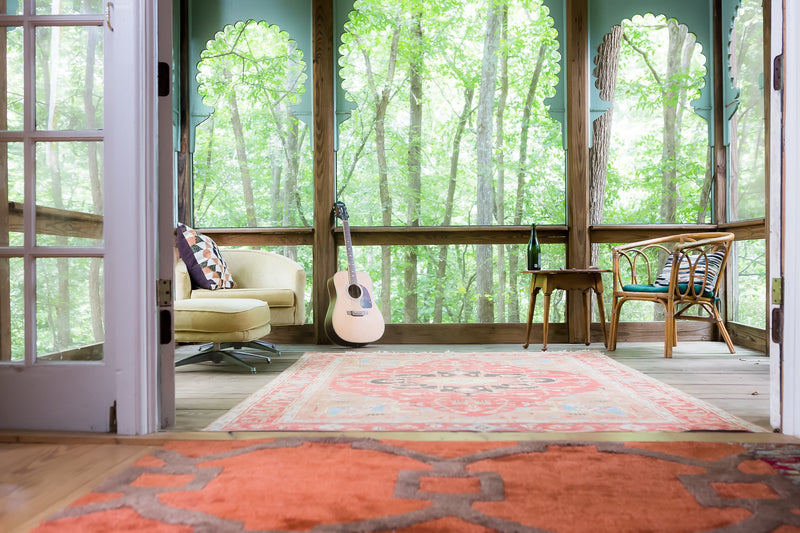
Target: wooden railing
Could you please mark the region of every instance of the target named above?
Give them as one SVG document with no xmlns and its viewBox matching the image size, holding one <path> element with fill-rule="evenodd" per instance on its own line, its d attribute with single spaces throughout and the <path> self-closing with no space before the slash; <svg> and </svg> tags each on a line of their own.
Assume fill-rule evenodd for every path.
<svg viewBox="0 0 800 533">
<path fill-rule="evenodd" d="M 36 206 L 36 233 L 41 234 L 76 237 L 99 240 L 103 238 L 103 216 L 94 214 L 73 211 L 41 206 Z M 24 209 L 22 204 L 17 202 L 8 202 L 8 208 L 9 232 L 24 232 Z"/>
<path fill-rule="evenodd" d="M 530 229 L 526 226 L 393 227 L 350 227 L 353 246 L 477 244 L 522 244 L 528 241 Z M 388 324 L 381 343 L 486 343 L 490 338 L 492 343 L 520 343 L 524 333 L 524 324 L 472 324 Z M 591 243 L 620 244 L 655 237 L 687 232 L 726 230 L 733 232 L 738 240 L 761 239 L 766 237 L 766 223 L 763 219 L 718 225 L 604 225 L 590 226 L 589 233 Z M 314 228 L 198 228 L 222 246 L 269 246 L 314 245 Z M 663 325 L 654 323 L 621 324 L 620 340 L 663 340 Z M 270 338 L 277 342 L 306 342 L 315 333 L 311 325 L 274 328 Z M 541 243 L 567 244 L 569 230 L 566 225 L 538 226 L 537 232 Z M 705 340 L 714 338 L 714 330 L 705 324 L 680 323 L 680 337 L 689 340 Z M 766 336 L 763 330 L 743 327 L 736 340 L 756 349 L 763 349 Z M 562 325 L 557 325 L 550 331 L 556 342 L 568 342 L 568 330 Z M 333 235 L 336 246 L 345 246 L 342 229 L 336 228 Z M 593 338 L 601 338 L 598 324 L 593 324 Z M 732 336 L 739 332 L 736 324 L 729 324 Z M 542 333 L 534 326 L 533 337 Z"/>
</svg>

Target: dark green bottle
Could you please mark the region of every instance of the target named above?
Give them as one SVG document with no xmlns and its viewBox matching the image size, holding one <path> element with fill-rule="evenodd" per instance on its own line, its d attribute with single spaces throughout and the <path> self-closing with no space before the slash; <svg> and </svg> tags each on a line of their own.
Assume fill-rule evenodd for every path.
<svg viewBox="0 0 800 533">
<path fill-rule="evenodd" d="M 541 250 L 536 231 L 536 225 L 532 223 L 531 230 L 531 234 L 527 248 L 527 270 L 540 270 L 541 268 L 540 258 L 541 254 Z"/>
</svg>

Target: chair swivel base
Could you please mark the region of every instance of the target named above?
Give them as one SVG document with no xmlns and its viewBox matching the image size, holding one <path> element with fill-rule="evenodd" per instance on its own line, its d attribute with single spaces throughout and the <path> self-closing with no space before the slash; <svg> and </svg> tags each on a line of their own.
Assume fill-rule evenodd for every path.
<svg viewBox="0 0 800 533">
<path fill-rule="evenodd" d="M 280 357 L 280 352 L 273 344 L 258 340 L 244 342 L 214 342 L 201 345 L 198 349 L 198 353 L 188 356 L 174 363 L 176 367 L 197 363 L 210 361 L 218 364 L 224 360 L 248 369 L 255 374 L 256 370 L 255 366 L 249 364 L 237 355 L 253 357 L 264 359 L 271 364 L 271 358 L 267 355 L 240 350 L 242 347 L 269 351 Z M 228 348 L 234 348 L 229 351 Z"/>
</svg>

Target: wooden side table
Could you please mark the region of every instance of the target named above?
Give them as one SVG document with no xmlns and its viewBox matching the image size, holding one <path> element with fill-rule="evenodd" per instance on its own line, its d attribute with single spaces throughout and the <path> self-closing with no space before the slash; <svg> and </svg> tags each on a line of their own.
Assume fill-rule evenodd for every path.
<svg viewBox="0 0 800 533">
<path fill-rule="evenodd" d="M 586 325 L 586 345 L 590 345 L 590 326 L 591 322 L 590 297 L 590 291 L 594 291 L 597 296 L 598 307 L 602 329 L 604 343 L 607 347 L 607 338 L 604 309 L 602 294 L 603 290 L 602 273 L 611 272 L 610 270 L 592 269 L 562 269 L 558 270 L 524 270 L 523 273 L 531 274 L 532 278 L 530 286 L 530 299 L 527 324 L 526 341 L 523 348 L 528 349 L 536 298 L 541 289 L 544 295 L 543 340 L 543 351 L 547 350 L 550 296 L 553 290 L 557 289 L 582 291 L 584 296 L 584 317 Z"/>
</svg>

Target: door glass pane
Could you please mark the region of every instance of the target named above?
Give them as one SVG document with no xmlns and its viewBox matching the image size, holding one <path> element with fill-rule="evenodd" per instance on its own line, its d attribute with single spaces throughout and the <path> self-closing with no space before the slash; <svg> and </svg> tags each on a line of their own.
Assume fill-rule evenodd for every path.
<svg viewBox="0 0 800 533">
<path fill-rule="evenodd" d="M 0 103 L 4 103 L 5 113 L 0 114 L 0 130 L 23 130 L 23 89 L 24 85 L 23 78 L 23 30 L 19 27 L 0 27 L 0 46 L 5 46 L 0 52 Z"/>
<path fill-rule="evenodd" d="M 63 2 L 60 0 L 36 0 L 36 14 L 41 15 L 56 14 L 95 14 L 102 13 L 104 3 L 100 0 L 87 0 Z"/>
<path fill-rule="evenodd" d="M 23 260 L 19 258 L 0 258 L 0 362 L 22 362 L 24 358 L 24 303 L 23 281 L 24 277 L 23 268 Z"/>
<path fill-rule="evenodd" d="M 64 130 L 99 129 L 103 127 L 103 64 L 102 27 L 45 27 L 36 29 L 36 128 L 42 130 Z"/>
<path fill-rule="evenodd" d="M 103 179 L 102 142 L 55 142 L 37 144 L 36 194 L 37 244 L 41 246 L 89 246 L 102 244 L 103 232 Z"/>
<path fill-rule="evenodd" d="M 76 361 L 99 360 L 103 358 L 104 325 L 103 258 L 80 257 L 76 258 L 41 258 L 36 260 L 36 352 L 38 361 Z"/>
<path fill-rule="evenodd" d="M 23 246 L 23 217 L 24 181 L 22 169 L 23 164 L 22 143 L 0 143 L 0 246 Z"/>
</svg>

